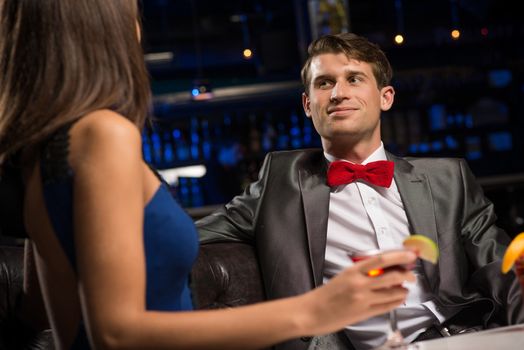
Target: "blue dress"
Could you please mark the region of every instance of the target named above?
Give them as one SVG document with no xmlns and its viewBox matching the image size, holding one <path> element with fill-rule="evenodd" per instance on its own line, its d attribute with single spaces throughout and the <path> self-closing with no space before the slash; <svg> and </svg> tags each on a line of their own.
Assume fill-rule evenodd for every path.
<svg viewBox="0 0 524 350">
<path fill-rule="evenodd" d="M 167 311 L 185 311 L 193 309 L 189 284 L 189 275 L 198 252 L 198 243 L 197 232 L 192 220 L 183 210 L 173 198 L 166 184 L 162 183 L 144 209 L 144 251 L 146 266 L 146 310 Z M 73 185 L 74 175 L 67 161 L 70 124 L 54 134 L 44 147 L 40 163 L 42 178 L 44 200 L 49 217 L 55 233 L 69 261 L 76 273 L 76 259 L 73 226 Z M 90 349 L 83 321 L 81 322 L 77 335 L 71 349 Z"/>
</svg>

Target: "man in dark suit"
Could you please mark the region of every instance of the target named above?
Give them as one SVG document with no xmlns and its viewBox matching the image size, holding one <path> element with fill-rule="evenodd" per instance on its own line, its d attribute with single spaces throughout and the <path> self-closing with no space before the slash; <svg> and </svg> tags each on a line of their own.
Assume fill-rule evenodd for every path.
<svg viewBox="0 0 524 350">
<path fill-rule="evenodd" d="M 323 149 L 268 153 L 260 173 L 259 179 L 217 212 L 197 222 L 203 244 L 222 241 L 244 241 L 254 245 L 258 255 L 267 299 L 275 299 L 303 293 L 321 284 L 352 263 L 347 254 L 354 251 L 395 249 L 402 246 L 402 241 L 411 234 L 425 235 L 439 244 L 440 258 L 437 265 L 422 263 L 416 267 L 417 282 L 411 285 L 408 300 L 398 311 L 400 329 L 408 341 L 422 340 L 503 325 L 524 322 L 524 313 L 515 274 L 501 275 L 500 260 L 510 239 L 496 224 L 492 203 L 486 199 L 464 160 L 458 159 L 399 158 L 385 151 L 380 137 L 380 114 L 392 107 L 395 92 L 390 83 L 392 71 L 386 56 L 376 45 L 354 34 L 340 34 L 322 37 L 310 44 L 309 57 L 302 70 L 304 111 L 321 137 Z M 277 349 L 297 349 L 372 348 L 384 342 L 388 331 L 388 321 L 385 315 L 346 328 L 338 334 L 314 339 L 304 338 L 280 344 Z"/>
</svg>

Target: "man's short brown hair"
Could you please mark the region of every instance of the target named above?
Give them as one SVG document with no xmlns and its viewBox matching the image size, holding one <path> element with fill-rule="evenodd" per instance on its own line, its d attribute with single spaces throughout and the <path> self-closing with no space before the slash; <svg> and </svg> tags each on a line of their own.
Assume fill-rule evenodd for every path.
<svg viewBox="0 0 524 350">
<path fill-rule="evenodd" d="M 392 78 L 392 68 L 386 56 L 379 46 L 369 41 L 364 37 L 351 33 L 342 33 L 335 35 L 327 35 L 313 41 L 308 48 L 308 58 L 304 64 L 301 71 L 301 77 L 305 92 L 309 94 L 309 87 L 311 82 L 310 67 L 313 58 L 319 55 L 328 53 L 335 54 L 343 53 L 349 58 L 365 62 L 371 64 L 376 81 L 379 89 L 389 85 Z"/>
</svg>

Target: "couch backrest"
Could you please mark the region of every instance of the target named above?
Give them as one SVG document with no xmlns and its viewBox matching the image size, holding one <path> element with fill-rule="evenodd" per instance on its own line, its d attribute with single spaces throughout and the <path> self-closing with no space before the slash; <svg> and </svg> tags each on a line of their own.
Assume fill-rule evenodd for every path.
<svg viewBox="0 0 524 350">
<path fill-rule="evenodd" d="M 264 292 L 256 254 L 252 246 L 242 243 L 229 243 L 214 243 L 201 245 L 198 258 L 193 268 L 191 276 L 191 289 L 193 293 L 193 301 L 197 309 L 207 309 L 232 307 L 256 303 L 265 300 Z"/>
</svg>

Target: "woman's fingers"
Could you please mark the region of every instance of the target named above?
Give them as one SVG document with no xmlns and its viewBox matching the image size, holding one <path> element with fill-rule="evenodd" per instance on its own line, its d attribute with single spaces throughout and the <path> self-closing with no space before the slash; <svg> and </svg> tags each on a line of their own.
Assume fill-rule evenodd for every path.
<svg viewBox="0 0 524 350">
<path fill-rule="evenodd" d="M 360 261 L 355 264 L 363 274 L 367 275 L 367 272 L 371 270 L 381 269 L 385 269 L 389 267 L 400 266 L 405 265 L 409 265 L 414 263 L 417 257 L 413 251 L 407 250 L 398 250 L 384 253 L 370 258 L 365 260 Z"/>
<path fill-rule="evenodd" d="M 373 290 L 371 293 L 369 303 L 371 305 L 377 305 L 394 302 L 403 302 L 408 294 L 408 290 L 406 288 L 399 286 L 389 288 L 385 288 L 378 290 Z"/>
<path fill-rule="evenodd" d="M 373 290 L 377 290 L 385 288 L 388 288 L 401 285 L 405 282 L 415 282 L 416 278 L 413 272 L 405 270 L 404 271 L 400 270 L 386 270 L 382 275 L 372 278 L 373 280 L 369 282 Z"/>
<path fill-rule="evenodd" d="M 407 250 L 400 250 L 385 253 L 356 263 L 354 267 L 364 276 L 370 278 L 369 282 L 371 289 L 375 290 L 383 288 L 387 288 L 400 285 L 405 282 L 415 282 L 415 276 L 412 272 L 408 270 L 408 266 L 413 266 L 416 259 L 416 254 Z"/>
</svg>

